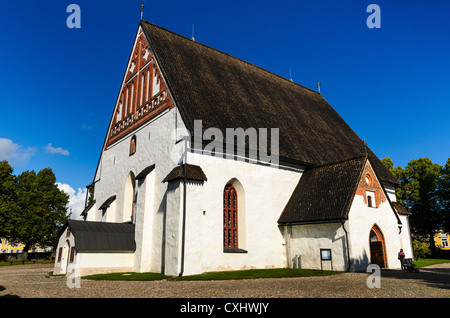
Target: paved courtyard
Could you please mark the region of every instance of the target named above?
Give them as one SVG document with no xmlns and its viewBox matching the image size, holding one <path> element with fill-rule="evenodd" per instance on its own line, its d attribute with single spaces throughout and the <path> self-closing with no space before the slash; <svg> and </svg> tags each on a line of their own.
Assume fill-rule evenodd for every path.
<svg viewBox="0 0 450 318">
<path fill-rule="evenodd" d="M 52 264 L 4 266 L 0 268 L 0 297 L 41 298 L 450 298 L 450 263 L 422 268 L 419 273 L 412 273 L 395 270 L 381 270 L 380 288 L 369 288 L 367 284 L 369 273 L 344 273 L 332 276 L 318 277 L 216 281 L 194 281 L 188 282 L 164 281 L 134 282 L 112 281 L 93 281 L 81 279 L 79 287 L 69 288 L 65 277 L 54 277 L 47 275 L 53 268 Z"/>
</svg>

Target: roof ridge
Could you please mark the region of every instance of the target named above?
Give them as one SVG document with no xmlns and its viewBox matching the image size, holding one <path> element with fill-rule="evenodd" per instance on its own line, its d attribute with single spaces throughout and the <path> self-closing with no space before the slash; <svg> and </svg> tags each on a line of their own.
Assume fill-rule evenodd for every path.
<svg viewBox="0 0 450 318">
<path fill-rule="evenodd" d="M 368 159 L 368 155 L 365 153 L 362 155 L 360 155 L 348 158 L 342 159 L 335 161 L 317 165 L 312 166 L 311 169 L 320 168 L 328 166 L 336 165 L 341 163 L 358 159 L 360 159 L 364 158 Z"/>
<path fill-rule="evenodd" d="M 187 37 L 179 34 L 175 32 L 157 25 L 145 20 L 140 20 L 140 21 L 170 33 L 179 37 L 185 40 L 192 42 L 196 44 L 225 55 L 240 61 L 253 67 L 257 68 L 261 70 L 277 77 L 287 82 L 298 86 L 314 93 L 322 97 L 323 98 L 322 94 L 307 87 L 295 82 L 288 79 L 280 75 L 263 68 L 259 66 L 225 52 L 212 47 L 200 42 L 190 39 Z"/>
</svg>

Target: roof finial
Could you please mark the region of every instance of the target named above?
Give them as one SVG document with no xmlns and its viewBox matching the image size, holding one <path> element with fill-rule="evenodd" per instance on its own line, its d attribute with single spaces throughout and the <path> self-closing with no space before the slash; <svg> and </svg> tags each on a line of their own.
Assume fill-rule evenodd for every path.
<svg viewBox="0 0 450 318">
<path fill-rule="evenodd" d="M 191 39 L 194 41 L 195 41 L 194 34 L 194 24 L 192 24 L 192 35 Z"/>
<path fill-rule="evenodd" d="M 321 84 L 319 80 L 317 83 L 318 92 L 320 95 L 320 90 Z"/>
<path fill-rule="evenodd" d="M 140 11 L 141 15 L 140 19 L 142 20 L 143 16 L 144 4 L 145 0 L 143 0 L 142 3 Z"/>
<path fill-rule="evenodd" d="M 292 79 L 292 75 L 291 68 L 289 68 L 290 74 L 290 79 L 291 83 L 293 80 Z"/>
</svg>

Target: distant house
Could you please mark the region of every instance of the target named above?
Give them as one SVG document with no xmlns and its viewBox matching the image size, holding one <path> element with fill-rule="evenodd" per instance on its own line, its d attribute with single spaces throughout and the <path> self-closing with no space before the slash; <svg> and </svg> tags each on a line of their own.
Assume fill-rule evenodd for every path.
<svg viewBox="0 0 450 318">
<path fill-rule="evenodd" d="M 319 93 L 249 63 L 145 21 L 140 21 L 118 94 L 93 181 L 95 188 L 94 199 L 83 212 L 84 221 L 69 220 L 61 230 L 57 241 L 54 274 L 66 274 L 70 266 L 80 269 L 81 274 L 118 271 L 161 272 L 167 275 L 186 275 L 212 271 L 254 268 L 292 267 L 360 271 L 372 263 L 387 268 L 401 268 L 396 255 L 402 248 L 408 258 L 413 257 L 408 212 L 396 202 L 395 191 L 398 181 L 367 146 Z M 206 134 L 209 128 L 224 134 L 229 129 L 279 129 L 279 141 L 276 166 L 262 159 L 261 152 L 272 150 L 270 145 L 244 143 L 244 154 L 234 147 L 234 138 L 224 139 Z M 385 129 L 361 112 L 361 119 L 377 129 Z M 233 153 L 230 157 L 223 152 L 230 145 Z M 189 138 L 184 138 L 178 131 L 187 131 Z M 196 131 L 196 124 L 200 119 L 203 125 Z M 259 154 L 255 161 L 250 154 L 255 152 Z"/>
<path fill-rule="evenodd" d="M 0 253 L 21 253 L 25 252 L 23 250 L 25 246 L 23 243 L 13 244 L 12 244 L 6 239 L 1 239 L 1 248 Z M 40 247 L 36 247 L 34 248 L 29 250 L 28 252 L 43 252 L 48 251 L 48 249 L 44 249 Z"/>
<path fill-rule="evenodd" d="M 1 253 L 21 253 L 23 250 L 24 246 L 25 245 L 21 243 L 17 244 L 12 244 L 6 239 L 1 239 Z"/>
<path fill-rule="evenodd" d="M 443 250 L 450 250 L 450 248 L 449 241 L 450 241 L 449 237 L 449 233 L 446 233 L 442 231 L 439 231 L 441 232 L 435 234 L 434 238 L 435 246 Z"/>
</svg>

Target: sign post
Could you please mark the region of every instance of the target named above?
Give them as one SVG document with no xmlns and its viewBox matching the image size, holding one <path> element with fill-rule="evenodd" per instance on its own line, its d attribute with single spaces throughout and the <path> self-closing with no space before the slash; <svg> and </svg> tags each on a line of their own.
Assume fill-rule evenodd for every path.
<svg viewBox="0 0 450 318">
<path fill-rule="evenodd" d="M 331 249 L 320 249 L 321 265 L 321 270 L 323 273 L 323 264 L 322 266 L 323 261 L 330 261 L 331 263 L 331 271 L 333 271 L 332 258 L 332 256 Z"/>
</svg>

